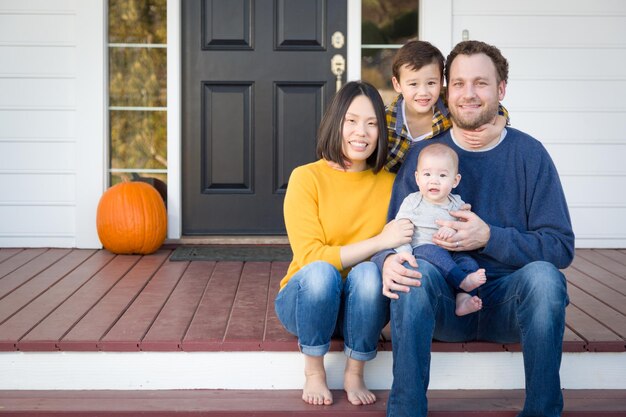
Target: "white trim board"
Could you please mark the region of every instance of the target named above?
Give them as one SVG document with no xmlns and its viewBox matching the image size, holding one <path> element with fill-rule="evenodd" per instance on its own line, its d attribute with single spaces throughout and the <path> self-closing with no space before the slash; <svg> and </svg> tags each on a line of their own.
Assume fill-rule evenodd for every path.
<svg viewBox="0 0 626 417">
<path fill-rule="evenodd" d="M 362 40 L 361 33 L 361 29 L 362 15 L 361 17 L 362 4 L 362 0 L 348 0 L 348 5 L 347 40 L 347 81 L 361 80 L 361 44 Z"/>
<path fill-rule="evenodd" d="M 181 82 L 181 64 L 182 60 L 181 49 L 181 0 L 167 0 L 167 156 L 167 201 L 168 229 L 167 238 L 172 239 L 179 239 L 182 235 L 182 166 L 181 162 L 182 142 L 181 117 L 182 107 Z"/>
<path fill-rule="evenodd" d="M 137 390 L 180 389 L 300 389 L 303 384 L 303 355 L 298 352 L 126 352 L 122 353 L 100 352 L 1 352 L 0 357 L 0 390 Z M 522 354 L 518 352 L 450 353 L 434 352 L 432 356 L 430 389 L 523 389 L 524 385 Z M 567 389 L 626 389 L 626 352 L 614 353 L 588 353 L 564 353 L 561 368 L 562 388 Z M 390 389 L 392 381 L 392 352 L 380 352 L 375 360 L 366 365 L 365 381 L 371 389 Z M 342 389 L 345 355 L 340 352 L 330 352 L 326 357 L 326 367 L 330 389 Z"/>
<path fill-rule="evenodd" d="M 76 240 L 73 246 L 81 248 L 101 248 L 96 228 L 96 208 L 106 184 L 106 147 L 108 142 L 106 105 L 107 97 L 106 22 L 106 5 L 104 0 L 76 3 L 77 23 L 76 45 L 77 49 L 77 66 L 76 89 L 77 95 L 76 128 L 77 155 L 76 162 L 76 199 L 75 224 Z"/>
</svg>

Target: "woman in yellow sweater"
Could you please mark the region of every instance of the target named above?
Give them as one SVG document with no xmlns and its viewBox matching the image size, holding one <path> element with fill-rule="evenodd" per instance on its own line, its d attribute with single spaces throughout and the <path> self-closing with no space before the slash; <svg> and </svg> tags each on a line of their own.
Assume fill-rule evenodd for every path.
<svg viewBox="0 0 626 417">
<path fill-rule="evenodd" d="M 389 320 L 389 300 L 382 295 L 382 283 L 379 269 L 368 259 L 383 248 L 392 248 L 411 241 L 413 225 L 406 219 L 385 223 L 394 175 L 382 169 L 386 161 L 387 143 L 384 105 L 376 89 L 366 82 L 349 82 L 335 95 L 320 124 L 317 148 L 318 161 L 296 168 L 290 177 L 284 205 L 285 221 L 293 258 L 275 301 L 277 315 L 287 330 L 297 336 L 300 348 L 305 357 L 305 384 L 302 397 L 305 402 L 318 405 L 332 405 L 332 394 L 327 386 L 324 359 L 333 335 L 343 335 L 347 360 L 344 375 L 344 388 L 351 403 L 357 405 L 374 403 L 377 397 L 365 387 L 363 376 L 365 362 L 376 357 L 379 333 Z"/>
</svg>

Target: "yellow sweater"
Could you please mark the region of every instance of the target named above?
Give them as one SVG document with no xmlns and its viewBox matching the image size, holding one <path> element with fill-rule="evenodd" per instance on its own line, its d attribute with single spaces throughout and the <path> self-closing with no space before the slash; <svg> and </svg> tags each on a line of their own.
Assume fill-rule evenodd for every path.
<svg viewBox="0 0 626 417">
<path fill-rule="evenodd" d="M 386 218 L 393 182 L 395 176 L 384 170 L 375 175 L 370 169 L 362 172 L 342 172 L 329 167 L 325 160 L 318 161 L 296 168 L 290 176 L 284 204 L 284 216 L 289 241 L 294 255 L 286 276 L 281 281 L 280 286 L 281 290 L 293 275 L 304 266 L 314 261 L 323 260 L 333 265 L 345 276 L 348 270 L 344 271 L 340 258 L 340 248 L 345 245 L 358 242 L 372 237 L 380 233 L 386 223 Z"/>
</svg>

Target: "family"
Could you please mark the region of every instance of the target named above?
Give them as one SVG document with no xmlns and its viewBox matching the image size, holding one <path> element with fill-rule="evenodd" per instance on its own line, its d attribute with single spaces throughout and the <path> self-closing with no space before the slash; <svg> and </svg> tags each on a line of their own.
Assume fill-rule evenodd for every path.
<svg viewBox="0 0 626 417">
<path fill-rule="evenodd" d="M 520 416 L 560 416 L 563 406 L 559 373 L 567 296 L 565 276 L 558 270 L 567 267 L 574 257 L 574 238 L 568 208 L 556 168 L 541 142 L 509 125 L 508 111 L 499 104 L 505 95 L 508 78 L 508 62 L 495 46 L 472 40 L 458 43 L 445 60 L 438 49 L 426 41 L 410 41 L 394 56 L 392 84 L 399 95 L 386 109 L 377 90 L 366 82 L 349 82 L 335 95 L 320 124 L 317 141 L 317 161 L 294 169 L 291 175 L 284 203 L 284 217 L 293 258 L 275 301 L 276 314 L 286 329 L 295 335 L 304 358 L 305 383 L 301 399 L 312 405 L 332 405 L 333 396 L 327 385 L 324 358 L 335 335 L 343 338 L 345 355 L 344 386 L 348 400 L 355 405 L 373 404 L 377 399 L 364 383 L 364 365 L 376 356 L 380 332 L 390 321 L 393 351 L 393 381 L 387 405 L 387 416 L 426 416 L 432 339 L 453 342 L 479 340 L 521 344 L 524 362 L 526 397 Z"/>
</svg>

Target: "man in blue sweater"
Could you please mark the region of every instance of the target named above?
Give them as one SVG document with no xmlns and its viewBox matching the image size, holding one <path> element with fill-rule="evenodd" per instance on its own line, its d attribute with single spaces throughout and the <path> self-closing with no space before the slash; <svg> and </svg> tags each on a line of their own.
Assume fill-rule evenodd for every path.
<svg viewBox="0 0 626 417">
<path fill-rule="evenodd" d="M 472 211 L 458 211 L 450 213 L 460 221 L 439 221 L 440 225 L 459 230 L 453 239 L 433 241 L 449 251 L 468 251 L 486 271 L 488 280 L 478 291 L 484 305 L 481 311 L 461 317 L 455 315 L 455 293 L 434 266 L 407 253 L 382 252 L 373 257 L 383 272 L 383 293 L 391 299 L 391 321 L 393 348 L 393 383 L 388 403 L 387 416 L 426 416 L 431 344 L 432 339 L 454 342 L 480 340 L 508 343 L 521 342 L 524 358 L 526 401 L 519 417 L 560 417 L 563 406 L 559 374 L 567 297 L 565 277 L 558 269 L 568 267 L 574 257 L 574 237 L 567 205 L 556 168 L 542 144 L 525 133 L 508 127 L 480 149 L 472 149 L 463 142 L 463 130 L 472 130 L 496 118 L 499 102 L 504 98 L 508 74 L 508 63 L 497 48 L 478 41 L 465 41 L 457 45 L 447 58 L 445 74 L 448 90 L 448 103 L 453 122 L 453 128 L 433 139 L 451 146 L 460 155 L 459 171 L 464 178 L 455 190 L 472 207 Z M 417 190 L 414 174 L 419 151 L 432 141 L 414 143 L 395 180 L 389 211 L 389 220 L 394 218 L 405 196 Z"/>
</svg>

